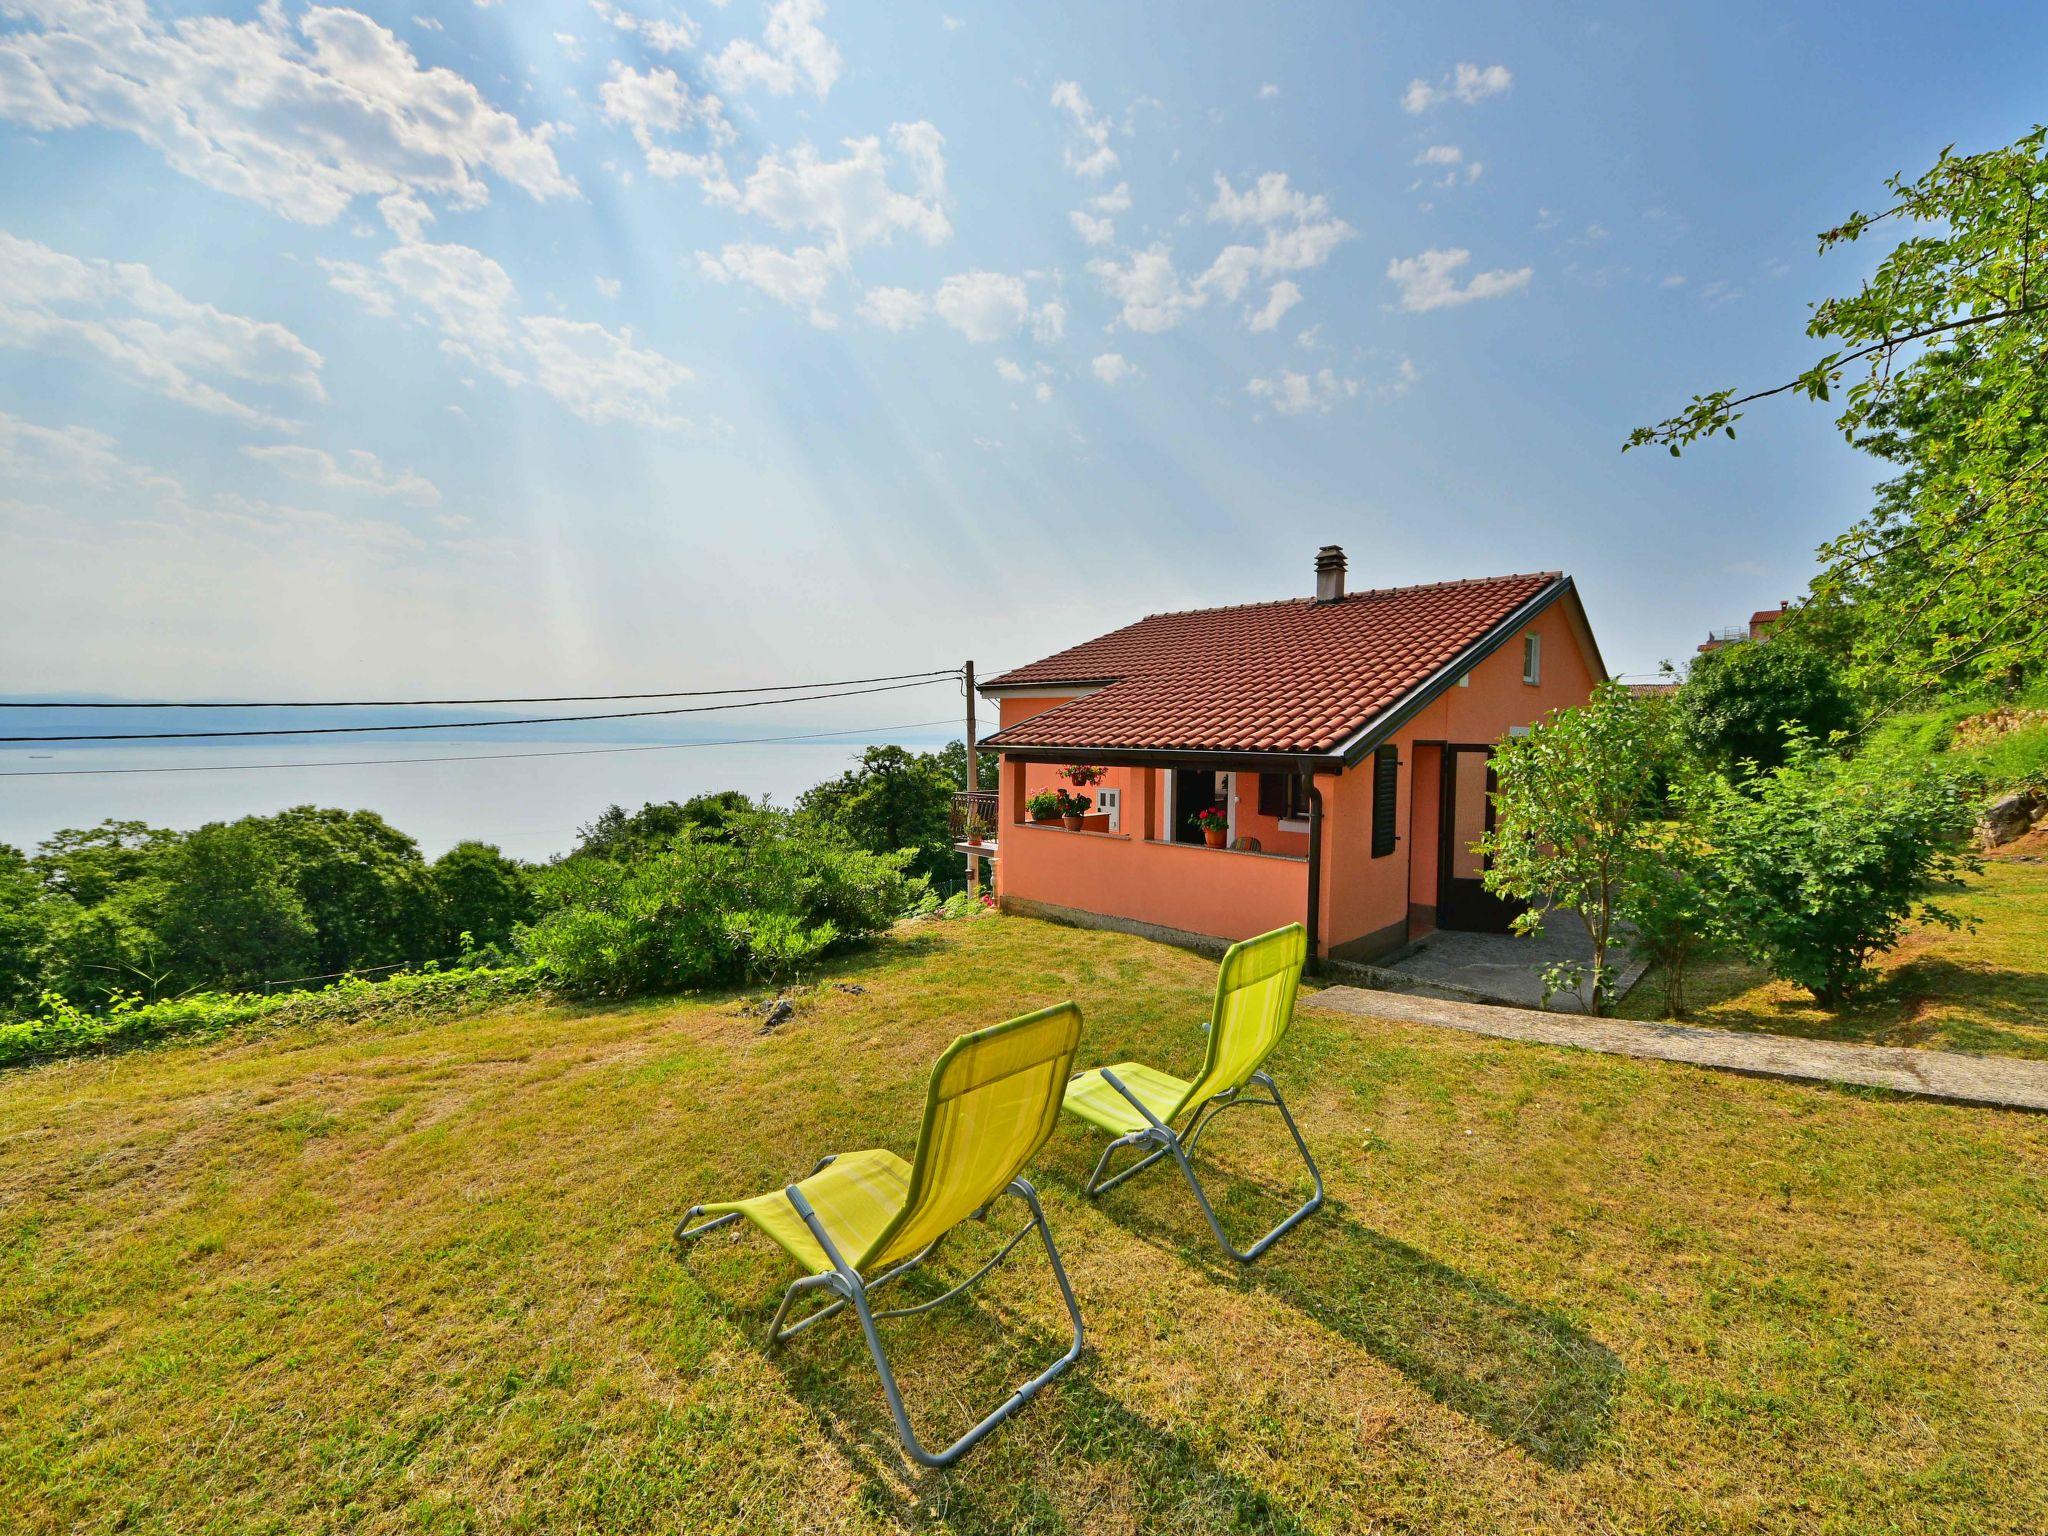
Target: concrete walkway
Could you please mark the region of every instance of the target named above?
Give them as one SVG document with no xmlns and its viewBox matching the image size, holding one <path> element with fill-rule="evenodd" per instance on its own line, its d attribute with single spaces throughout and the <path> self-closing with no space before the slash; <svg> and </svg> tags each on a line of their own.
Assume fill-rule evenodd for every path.
<svg viewBox="0 0 2048 1536">
<path fill-rule="evenodd" d="M 1372 964 L 1328 962 L 1332 978 L 1353 981 L 1364 987 L 1424 996 L 1538 1009 L 1543 1007 L 1542 971 L 1552 963 L 1575 962 L 1590 968 L 1593 945 L 1576 916 L 1557 913 L 1537 937 L 1438 929 L 1418 939 L 1392 955 Z M 1647 968 L 1647 959 L 1633 955 L 1618 940 L 1609 957 L 1616 966 L 1616 996 L 1625 996 Z M 1585 1013 L 1580 993 L 1566 992 L 1550 999 L 1551 1011 Z"/>
<path fill-rule="evenodd" d="M 1582 1017 L 1340 986 L 1302 995 L 1305 1006 L 1399 1022 L 1437 1026 L 1476 1034 L 1677 1062 L 1788 1080 L 1862 1085 L 1953 1103 L 2048 1112 L 2048 1062 L 1968 1055 L 1941 1051 L 1849 1044 L 1681 1025 Z"/>
</svg>

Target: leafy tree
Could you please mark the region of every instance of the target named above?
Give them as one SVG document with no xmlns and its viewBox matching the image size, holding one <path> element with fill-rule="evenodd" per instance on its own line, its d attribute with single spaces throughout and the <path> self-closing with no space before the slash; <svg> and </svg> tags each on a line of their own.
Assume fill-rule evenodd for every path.
<svg viewBox="0 0 2048 1536">
<path fill-rule="evenodd" d="M 1856 708 L 1833 665 L 1823 654 L 1788 638 L 1774 638 L 1725 646 L 1696 656 L 1676 700 L 1679 726 L 1688 745 L 1720 770 L 1739 775 L 1745 762 L 1767 770 L 1782 762 L 1786 728 L 1794 725 L 1818 740 L 1854 727 Z"/>
<path fill-rule="evenodd" d="M 53 904 L 29 859 L 17 848 L 0 843 L 0 1019 L 16 1013 L 39 996 L 43 953 L 49 934 Z"/>
<path fill-rule="evenodd" d="M 575 855 L 630 860 L 666 847 L 685 830 L 712 836 L 722 835 L 729 821 L 760 809 L 754 800 L 739 791 L 724 790 L 697 795 L 685 801 L 649 802 L 631 814 L 614 804 L 579 830 Z"/>
<path fill-rule="evenodd" d="M 252 989 L 267 981 L 293 978 L 323 970 L 320 932 L 260 817 L 227 824 L 211 823 L 186 836 L 166 861 L 160 904 L 152 914 L 151 930 L 167 947 L 186 986 L 233 990 Z"/>
<path fill-rule="evenodd" d="M 266 817 L 251 817 L 239 822 L 268 845 L 317 936 L 310 971 L 323 974 L 430 958 L 439 939 L 438 897 L 431 874 L 414 840 L 374 812 L 300 806 Z"/>
<path fill-rule="evenodd" d="M 156 857 L 179 842 L 180 834 L 133 820 L 109 819 L 91 828 L 59 830 L 41 843 L 32 864 L 48 889 L 87 908 L 106 900 L 149 872 Z"/>
<path fill-rule="evenodd" d="M 1857 213 L 1819 237 L 1822 252 L 1904 224 L 1909 230 L 1853 295 L 1816 304 L 1807 333 L 1833 346 L 1787 383 L 1741 395 L 1729 388 L 1698 396 L 1678 415 L 1632 432 L 1627 445 L 1680 448 L 1717 433 L 1732 437 L 1742 406 L 1791 391 L 1825 402 L 1849 378 L 1837 424 L 1850 442 L 1897 467 L 1870 514 L 1820 551 L 1826 566 L 1814 585 L 1814 606 L 1843 632 L 1858 689 L 1882 701 L 1974 684 L 2009 693 L 2048 664 L 2048 377 L 2048 291 L 2042 280 L 2048 249 L 2048 167 L 2042 127 L 2005 147 L 1967 156 L 1948 150 L 1917 180 L 1890 179 L 1891 205 L 1876 214 Z"/>
<path fill-rule="evenodd" d="M 1630 947 L 1657 967 L 1663 986 L 1663 1010 L 1667 1018 L 1681 1018 L 1686 1012 L 1686 984 L 1694 962 L 1721 948 L 1721 906 L 1711 850 L 1705 842 L 1697 816 L 1700 795 L 1712 781 L 1680 770 L 1681 777 L 1669 790 L 1666 821 L 1645 821 L 1632 860 L 1632 875 L 1618 892 L 1615 911 L 1631 932 Z"/>
<path fill-rule="evenodd" d="M 942 775 L 947 778 L 955 791 L 966 790 L 966 750 L 964 740 L 954 740 L 932 755 Z M 976 789 L 991 793 L 998 792 L 1000 785 L 1000 762 L 998 752 L 979 749 L 976 756 Z"/>
<path fill-rule="evenodd" d="M 914 871 L 928 877 L 948 875 L 957 861 L 948 824 L 952 795 L 960 789 L 960 778 L 948 775 L 940 755 L 919 753 L 893 744 L 867 747 L 858 765 L 839 777 L 815 786 L 798 799 L 799 814 L 834 831 L 859 847 L 878 853 L 909 849 L 915 854 Z"/>
<path fill-rule="evenodd" d="M 438 903 L 440 932 L 435 947 L 444 955 L 453 955 L 466 932 L 479 947 L 501 946 L 510 942 L 516 927 L 532 915 L 533 899 L 526 867 L 502 854 L 495 846 L 478 841 L 464 841 L 453 846 L 431 865 L 431 875 Z"/>
<path fill-rule="evenodd" d="M 1728 934 L 1738 948 L 1774 974 L 1808 989 L 1828 1007 L 1838 1007 L 1870 979 L 1869 959 L 1893 946 L 1910 919 L 1957 927 L 1959 919 L 1925 897 L 1975 863 L 1960 847 L 1975 817 L 1966 777 L 1938 759 L 1910 762 L 1872 751 L 1845 762 L 1794 731 L 1781 766 L 1737 791 L 1724 785 L 1705 804 L 1705 830 Z"/>
<path fill-rule="evenodd" d="M 1550 968 L 1545 982 L 1558 991 L 1591 983 L 1589 1008 L 1604 1013 L 1612 992 L 1613 972 L 1607 958 L 1630 892 L 1653 873 L 1668 739 L 1660 712 L 1617 682 L 1600 683 L 1587 706 L 1554 712 L 1523 735 L 1498 742 L 1492 762 L 1496 780 L 1493 829 L 1480 842 L 1489 864 L 1484 878 L 1488 890 L 1530 904 L 1516 922 L 1517 932 L 1535 934 L 1555 908 L 1577 913 L 1594 951 L 1590 969 L 1569 965 Z"/>
</svg>

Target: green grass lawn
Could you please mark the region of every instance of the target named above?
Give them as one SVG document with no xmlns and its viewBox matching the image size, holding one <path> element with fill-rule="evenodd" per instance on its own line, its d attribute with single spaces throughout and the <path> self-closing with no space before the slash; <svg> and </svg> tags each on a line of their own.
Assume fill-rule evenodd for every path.
<svg viewBox="0 0 2048 1536">
<path fill-rule="evenodd" d="M 828 1151 L 882 1144 L 909 1151 L 927 1064 L 952 1034 L 1072 995 L 1086 1012 L 1086 1058 L 1197 1062 L 1213 966 L 1132 938 L 999 918 L 907 929 L 832 976 L 797 1016 L 766 1035 L 726 997 L 586 1011 L 533 1004 L 440 1024 L 317 1026 L 0 1075 L 0 1528 L 23 1532 L 1533 1531 L 2042 1532 L 2048 1504 L 2048 1120 L 1752 1079 L 1319 1013 L 1310 997 L 1274 1065 L 1327 1175 L 1331 1204 L 1246 1273 L 1219 1259 L 1183 1186 L 1152 1173 L 1094 1206 L 1078 1195 L 1098 1143 L 1063 1125 L 1035 1169 L 1090 1327 L 1083 1362 L 947 1475 L 907 1471 L 852 1323 L 826 1325 L 771 1357 L 756 1343 L 789 1271 L 765 1240 L 719 1233 L 679 1261 L 669 1230 L 691 1201 L 779 1185 Z M 908 1398 L 929 1442 L 949 1438 L 1064 1343 L 1064 1319 L 1041 1259 L 1006 1266 L 972 1301 L 891 1326 Z M 1300 1197 L 1276 1122 L 1245 1113 L 1204 1142 L 1226 1217 L 1244 1231 Z M 995 1240 L 978 1232 L 938 1266 L 955 1277 Z"/>
<path fill-rule="evenodd" d="M 1716 1027 L 1845 1041 L 2048 1059 L 2048 863 L 2028 858 L 1990 858 L 1983 872 L 1940 898 L 1943 905 L 1976 922 L 1974 930 L 1927 927 L 1911 933 L 1895 952 L 1880 959 L 1881 980 L 1839 1012 L 1825 1011 L 1804 989 L 1772 979 L 1740 959 L 1710 960 L 1688 980 L 1688 1020 Z M 1652 1019 L 1663 1016 L 1662 976 L 1653 968 L 1616 1010 L 1625 1017 Z"/>
</svg>

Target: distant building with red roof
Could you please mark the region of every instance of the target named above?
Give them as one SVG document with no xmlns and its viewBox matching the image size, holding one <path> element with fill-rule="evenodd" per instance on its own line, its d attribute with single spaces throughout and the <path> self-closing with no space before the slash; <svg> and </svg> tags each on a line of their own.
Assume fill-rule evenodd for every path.
<svg viewBox="0 0 2048 1536">
<path fill-rule="evenodd" d="M 1490 746 L 1556 708 L 1583 703 L 1606 672 L 1571 579 L 1555 571 L 1346 593 L 1343 551 L 1328 545 L 1316 557 L 1316 596 L 1153 616 L 981 683 L 1000 711 L 1001 729 L 983 745 L 1002 754 L 995 860 L 997 897 L 1009 909 L 1208 946 L 1299 921 L 1309 926 L 1313 954 L 1373 959 L 1438 926 L 1503 930 L 1515 909 L 1484 892 L 1474 842 L 1491 823 Z M 1030 820 L 1025 804 L 1036 793 L 1064 788 L 1092 796 L 1079 830 Z M 1100 781 L 1077 791 L 1062 775 L 1076 766 L 1102 770 Z M 1213 848 L 1195 818 L 1213 807 L 1224 824 Z"/>
<path fill-rule="evenodd" d="M 1789 607 L 1788 603 L 1782 603 L 1773 609 L 1756 611 L 1750 617 L 1747 626 L 1710 631 L 1708 638 L 1696 648 L 1698 653 L 1706 653 L 1731 644 L 1745 643 L 1766 638 L 1773 626 L 1782 621 Z"/>
</svg>

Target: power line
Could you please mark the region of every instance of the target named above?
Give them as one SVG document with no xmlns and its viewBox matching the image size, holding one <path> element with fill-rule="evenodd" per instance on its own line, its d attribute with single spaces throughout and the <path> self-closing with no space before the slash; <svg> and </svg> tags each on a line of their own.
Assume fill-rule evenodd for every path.
<svg viewBox="0 0 2048 1536">
<path fill-rule="evenodd" d="M 404 731 L 445 730 L 587 722 L 724 711 L 781 704 L 810 702 L 923 687 L 958 675 L 948 672 L 909 682 L 769 699 L 742 700 L 718 704 L 560 716 L 511 718 L 477 721 L 451 721 L 355 726 L 268 728 L 227 731 L 145 732 L 14 736 L 0 736 L 0 743 L 18 744 L 210 739 L 376 733 Z"/>
<path fill-rule="evenodd" d="M 555 696 L 514 696 L 385 700 L 155 701 L 58 701 L 0 700 L 0 709 L 68 709 L 91 710 L 134 709 L 287 709 L 483 705 L 573 702 L 598 702 L 796 692 L 802 690 L 852 687 L 857 685 L 958 676 L 959 667 L 813 683 L 651 692 Z"/>
<path fill-rule="evenodd" d="M 461 762 L 530 760 L 544 758 L 635 753 L 759 744 L 776 744 L 882 733 L 955 723 L 949 718 L 833 731 L 715 741 L 680 742 L 529 752 L 492 753 L 309 762 L 283 762 L 41 770 L 0 770 L 0 778 L 227 772 Z"/>
</svg>

